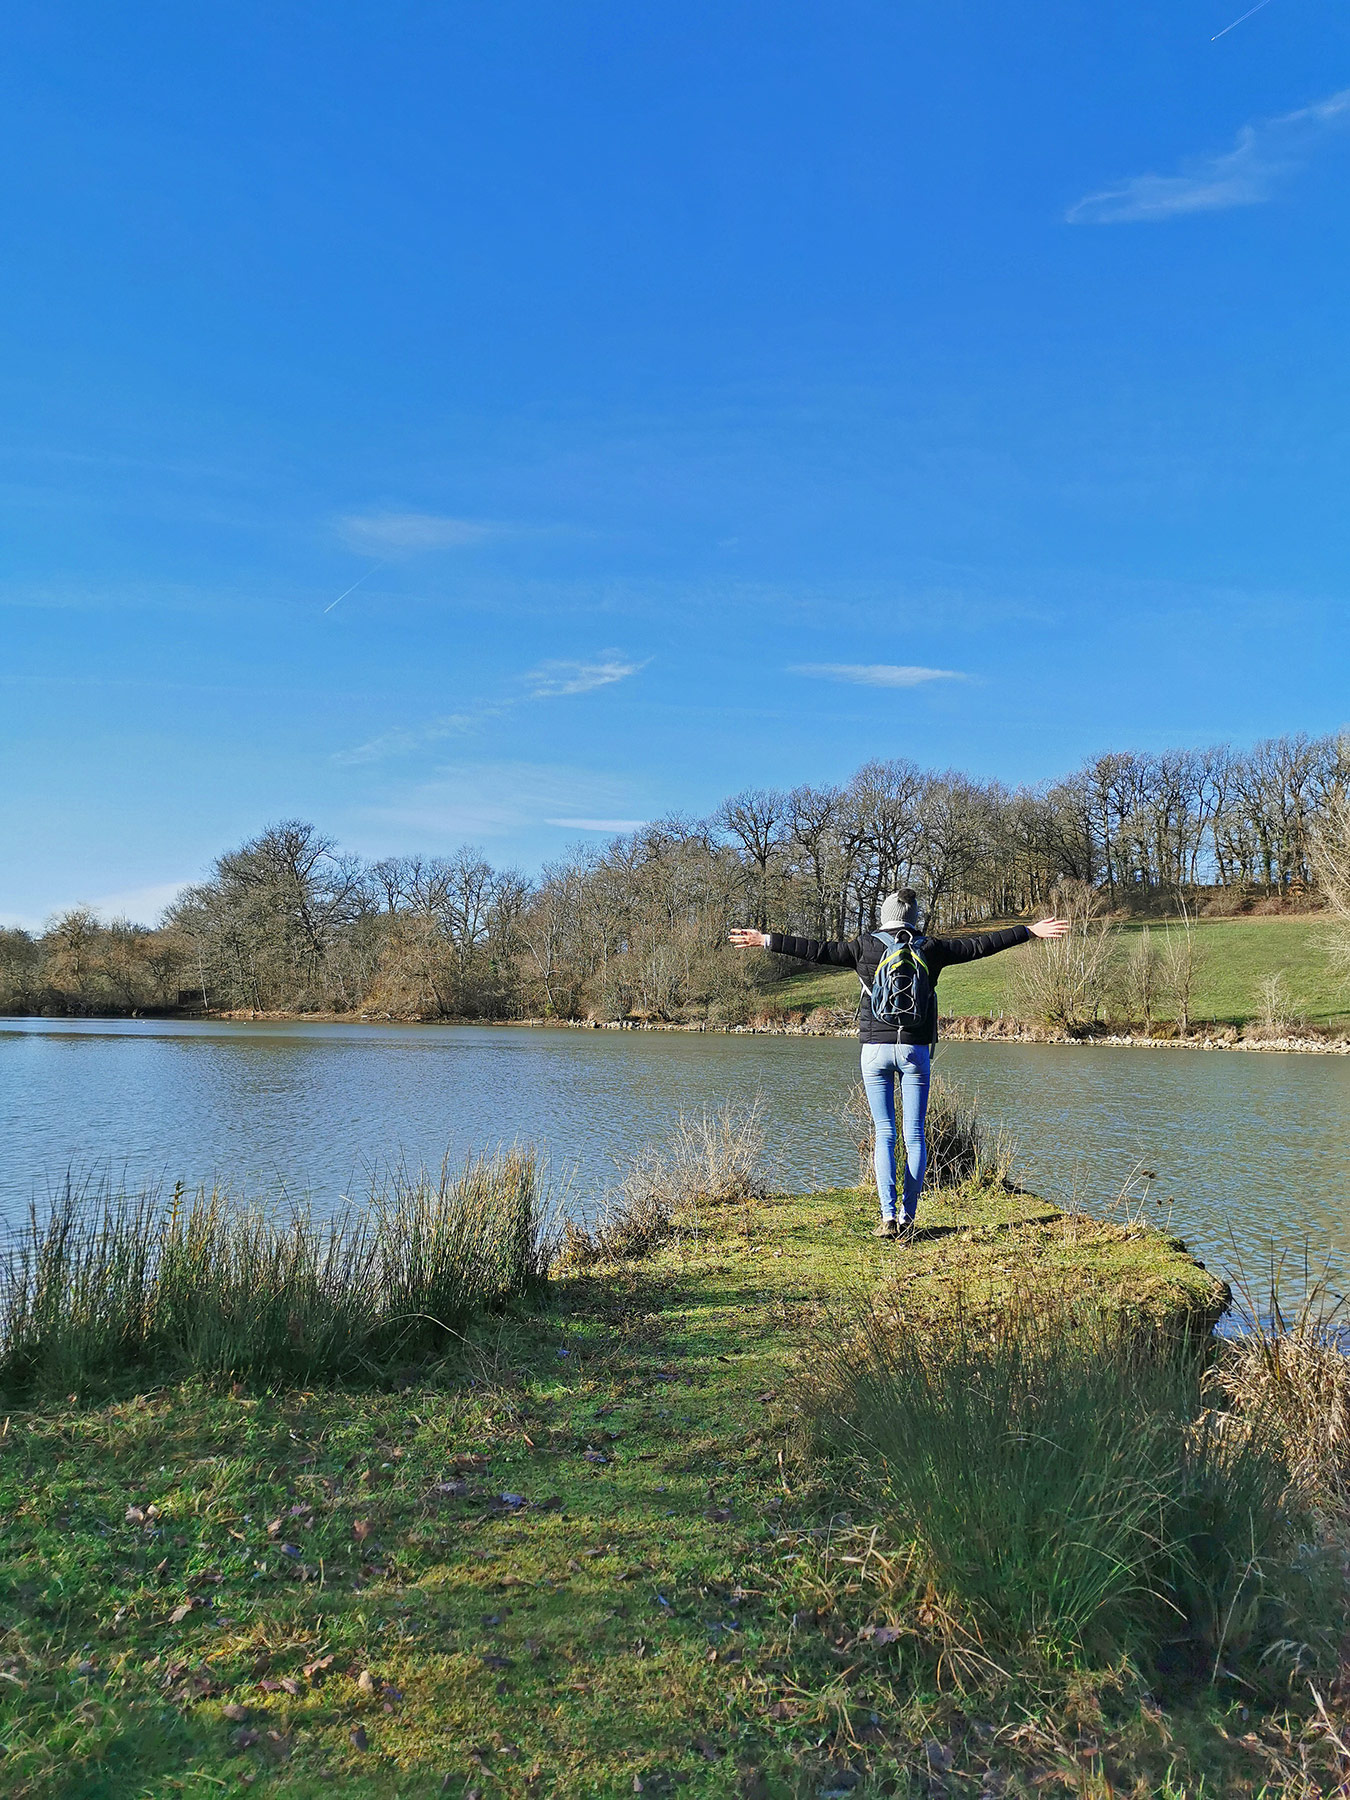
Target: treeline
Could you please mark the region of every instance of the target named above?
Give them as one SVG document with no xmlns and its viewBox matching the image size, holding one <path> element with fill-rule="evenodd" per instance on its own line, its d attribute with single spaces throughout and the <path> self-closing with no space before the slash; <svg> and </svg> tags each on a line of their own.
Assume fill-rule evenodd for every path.
<svg viewBox="0 0 1350 1800">
<path fill-rule="evenodd" d="M 703 820 L 669 817 L 598 845 L 580 846 L 532 880 L 465 847 L 450 857 L 403 856 L 368 862 L 346 853 L 306 822 L 285 821 L 218 859 L 208 880 L 184 891 L 155 929 L 74 909 L 39 934 L 0 932 L 0 1010 L 78 1013 L 178 1009 L 357 1012 L 400 1017 L 674 1017 L 694 1011 L 733 1022 L 753 1007 L 755 985 L 773 972 L 769 959 L 728 954 L 725 933 L 736 922 L 842 937 L 872 924 L 885 893 L 912 884 L 924 894 L 934 929 L 1030 914 L 1067 882 L 1094 889 L 1108 908 L 1136 912 L 1176 907 L 1234 910 L 1270 898 L 1314 904 L 1317 837 L 1350 791 L 1350 740 L 1296 736 L 1264 741 L 1253 749 L 1111 753 L 1044 787 L 1014 789 L 898 759 L 866 763 L 844 786 L 743 790 Z"/>
</svg>

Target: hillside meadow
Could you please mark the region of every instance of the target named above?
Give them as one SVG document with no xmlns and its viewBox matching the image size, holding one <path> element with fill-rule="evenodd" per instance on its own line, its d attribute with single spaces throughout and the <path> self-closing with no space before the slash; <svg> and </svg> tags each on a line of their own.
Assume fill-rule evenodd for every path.
<svg viewBox="0 0 1350 1800">
<path fill-rule="evenodd" d="M 1192 1008 L 1194 1019 L 1239 1027 L 1262 1017 L 1261 982 L 1274 971 L 1282 972 L 1293 1015 L 1315 1029 L 1341 1029 L 1350 1023 L 1350 988 L 1336 977 L 1329 955 L 1332 922 L 1322 915 L 1298 914 L 1201 920 L 1195 927 L 1198 971 Z M 944 971 L 938 993 L 943 1016 L 989 1017 L 1016 1016 L 1015 980 L 1018 959 L 1035 951 L 1030 947 Z M 794 1010 L 855 1003 L 858 985 L 852 972 L 809 968 L 773 985 L 765 993 L 776 1005 Z M 1134 922 L 1120 927 L 1119 953 L 1125 955 L 1143 927 Z M 1174 1016 L 1165 997 L 1157 1008 L 1160 1019 Z M 1163 926 L 1149 927 L 1161 939 Z M 1107 1012 L 1115 1013 L 1118 1007 L 1108 1002 Z"/>
</svg>

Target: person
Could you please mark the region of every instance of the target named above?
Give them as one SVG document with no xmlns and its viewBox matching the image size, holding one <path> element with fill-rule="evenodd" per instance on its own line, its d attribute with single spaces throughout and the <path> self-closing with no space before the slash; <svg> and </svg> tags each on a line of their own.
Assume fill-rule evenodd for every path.
<svg viewBox="0 0 1350 1800">
<path fill-rule="evenodd" d="M 925 938 L 917 896 L 911 887 L 885 896 L 878 929 L 848 940 L 823 941 L 749 928 L 731 930 L 730 941 L 739 948 L 757 947 L 804 961 L 852 968 L 860 979 L 859 1027 L 863 1081 L 874 1124 L 874 1164 L 882 1219 L 874 1235 L 894 1239 L 913 1226 L 926 1168 L 925 1125 L 933 1048 L 937 1035 L 936 982 L 943 968 L 994 954 L 1036 938 L 1055 939 L 1068 933 L 1069 921 L 1052 919 L 966 936 L 947 938 Z M 889 951 L 911 985 L 900 984 L 899 1017 L 873 1017 L 872 992 L 878 969 Z M 905 1153 L 903 1177 L 897 1194 L 895 1077 L 901 1082 L 901 1124 Z"/>
</svg>

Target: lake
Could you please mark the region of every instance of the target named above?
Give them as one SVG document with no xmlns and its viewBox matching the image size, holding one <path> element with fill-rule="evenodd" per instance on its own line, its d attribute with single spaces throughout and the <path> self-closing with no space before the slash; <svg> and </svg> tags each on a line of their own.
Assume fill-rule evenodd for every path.
<svg viewBox="0 0 1350 1800">
<path fill-rule="evenodd" d="M 483 1027 L 93 1020 L 0 1020 L 0 1223 L 14 1222 L 70 1170 L 127 1184 L 219 1181 L 241 1195 L 307 1197 L 320 1208 L 363 1193 L 371 1172 L 398 1160 L 429 1164 L 518 1139 L 541 1143 L 578 1211 L 589 1211 L 624 1159 L 686 1112 L 763 1095 L 778 1183 L 796 1191 L 856 1180 L 856 1157 L 834 1111 L 857 1070 L 857 1044 L 841 1039 Z M 1045 1196 L 1107 1206 L 1139 1166 L 1152 1171 L 1147 1216 L 1170 1224 L 1210 1266 L 1229 1274 L 1239 1260 L 1258 1276 L 1274 1250 L 1344 1278 L 1350 1269 L 1350 1057 L 951 1043 L 939 1049 L 938 1069 L 979 1093 L 986 1115 L 1008 1126 L 1020 1144 L 1023 1181 Z"/>
</svg>

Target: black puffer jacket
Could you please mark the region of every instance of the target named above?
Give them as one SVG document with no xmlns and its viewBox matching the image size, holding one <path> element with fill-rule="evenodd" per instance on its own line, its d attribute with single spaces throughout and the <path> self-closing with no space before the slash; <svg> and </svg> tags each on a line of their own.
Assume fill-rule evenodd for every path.
<svg viewBox="0 0 1350 1800">
<path fill-rule="evenodd" d="M 870 992 L 876 969 L 886 946 L 871 933 L 847 941 L 822 941 L 770 932 L 766 947 L 775 953 L 814 963 L 852 968 L 860 978 L 859 1033 L 863 1044 L 933 1044 L 937 1036 L 936 982 L 945 966 L 971 961 L 1029 941 L 1032 934 L 1027 926 L 1017 926 L 958 938 L 935 938 L 922 940 L 933 990 L 928 1016 L 917 1027 L 901 1032 L 896 1026 L 878 1023 L 871 1017 Z"/>
</svg>

